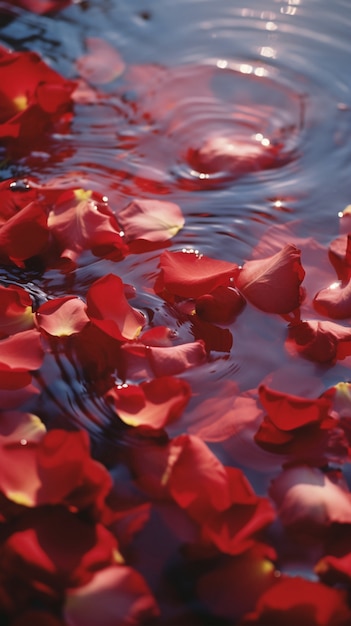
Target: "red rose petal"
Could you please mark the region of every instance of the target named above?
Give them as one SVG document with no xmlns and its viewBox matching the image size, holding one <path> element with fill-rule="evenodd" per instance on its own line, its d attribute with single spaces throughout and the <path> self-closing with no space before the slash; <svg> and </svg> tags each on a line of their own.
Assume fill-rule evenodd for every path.
<svg viewBox="0 0 351 626">
<path fill-rule="evenodd" d="M 123 341 L 136 339 L 145 323 L 145 318 L 143 314 L 130 306 L 124 294 L 124 286 L 122 281 L 119 277 L 109 274 L 94 282 L 87 292 L 87 313 L 93 323 L 101 330 L 115 339 Z"/>
<path fill-rule="evenodd" d="M 209 294 L 206 294 L 197 298 L 195 305 L 195 310 L 197 315 L 207 322 L 223 324 L 231 322 L 236 315 L 238 315 L 246 303 L 243 297 L 237 289 L 229 287 L 219 286 Z"/>
<path fill-rule="evenodd" d="M 265 259 L 247 261 L 237 276 L 236 285 L 248 300 L 259 309 L 269 313 L 286 314 L 298 308 L 301 302 L 301 293 L 300 286 L 305 274 L 300 257 L 300 251 L 294 244 L 288 244 L 279 252 Z"/>
<path fill-rule="evenodd" d="M 248 615 L 242 622 L 242 626 L 262 626 L 275 625 L 294 626 L 298 625 L 303 626 L 346 626 L 350 623 L 351 613 L 347 603 L 345 592 L 338 589 L 333 589 L 325 585 L 298 577 L 284 578 L 264 592 L 258 602 L 254 613 Z"/>
<path fill-rule="evenodd" d="M 320 290 L 314 298 L 313 303 L 314 307 L 318 313 L 329 317 L 333 319 L 343 319 L 351 317 L 351 280 L 346 285 L 336 282 L 327 288 Z"/>
<path fill-rule="evenodd" d="M 40 333 L 35 329 L 23 331 L 0 341 L 0 370 L 8 371 L 17 372 L 35 371 L 41 366 L 44 354 L 41 344 Z"/>
<path fill-rule="evenodd" d="M 61 248 L 61 258 L 65 261 L 67 270 L 75 266 L 78 258 L 82 251 L 91 249 L 93 254 L 114 260 L 121 260 L 127 252 L 127 247 L 120 233 L 120 229 L 115 217 L 105 202 L 95 200 L 91 192 L 80 190 L 66 191 L 59 198 L 48 217 L 48 227 Z"/>
<path fill-rule="evenodd" d="M 283 393 L 269 388 L 263 384 L 259 388 L 259 398 L 270 419 L 275 426 L 282 431 L 291 431 L 312 423 L 323 422 L 327 424 L 334 421 L 330 418 L 329 413 L 331 409 L 331 402 L 326 398 L 310 399 Z"/>
<path fill-rule="evenodd" d="M 196 298 L 212 291 L 219 285 L 228 285 L 237 272 L 238 266 L 234 264 L 224 261 L 212 259 L 192 250 L 188 251 L 171 252 L 165 251 L 161 254 L 160 260 L 161 274 L 160 280 L 163 287 L 172 294 L 187 298 Z"/>
<path fill-rule="evenodd" d="M 310 320 L 293 325 L 289 328 L 289 334 L 285 344 L 288 351 L 299 354 L 311 360 L 322 363 L 333 362 L 338 359 L 342 359 L 351 354 L 351 329 L 329 321 Z"/>
<path fill-rule="evenodd" d="M 46 212 L 37 202 L 31 202 L 1 226 L 0 231 L 0 259 L 5 263 L 10 261 L 21 267 L 25 266 L 23 261 L 39 255 L 46 249 L 49 237 Z"/>
<path fill-rule="evenodd" d="M 173 498 L 200 525 L 202 537 L 206 542 L 210 541 L 222 552 L 234 555 L 239 554 L 252 547 L 255 541 L 255 534 L 274 520 L 273 510 L 267 499 L 257 497 L 241 470 L 223 466 L 202 441 L 195 437 L 183 435 L 174 439 L 170 447 L 169 462 L 162 481 L 167 485 Z"/>
<path fill-rule="evenodd" d="M 63 337 L 78 333 L 90 322 L 89 318 L 86 313 L 86 305 L 81 299 L 73 296 L 68 296 L 51 300 L 40 306 L 36 313 L 36 322 L 40 329 L 53 336 Z"/>
<path fill-rule="evenodd" d="M 34 315 L 32 311 L 32 300 L 26 290 L 18 286 L 13 285 L 6 287 L 0 285 L 0 338 L 8 336 L 14 333 L 32 328 L 34 324 Z"/>
<path fill-rule="evenodd" d="M 127 424 L 131 426 L 142 426 L 154 429 L 160 429 L 176 419 L 180 416 L 191 396 L 191 389 L 187 382 L 180 379 L 164 376 L 149 382 L 143 382 L 139 386 L 133 385 L 117 387 L 109 391 L 106 395 L 107 399 L 112 400 L 117 413 L 120 419 Z"/>
</svg>

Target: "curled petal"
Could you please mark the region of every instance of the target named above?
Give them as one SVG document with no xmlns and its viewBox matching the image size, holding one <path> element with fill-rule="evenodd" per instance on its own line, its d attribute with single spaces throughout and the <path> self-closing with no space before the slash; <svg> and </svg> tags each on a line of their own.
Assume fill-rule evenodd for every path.
<svg viewBox="0 0 351 626">
<path fill-rule="evenodd" d="M 314 298 L 313 303 L 315 309 L 321 314 L 329 317 L 333 319 L 343 319 L 351 317 L 351 280 L 345 285 L 337 282 L 326 288 L 319 291 Z"/>
<path fill-rule="evenodd" d="M 283 431 L 289 431 L 311 424 L 318 422 L 330 422 L 329 413 L 331 409 L 331 402 L 326 398 L 309 399 L 284 393 L 271 389 L 264 385 L 259 386 L 259 398 L 271 421 L 277 428 Z"/>
<path fill-rule="evenodd" d="M 86 584 L 93 576 L 96 570 L 112 565 L 117 554 L 117 542 L 111 533 L 102 525 L 88 523 L 63 507 L 59 506 L 37 508 L 24 513 L 22 520 L 22 524 L 17 526 L 7 540 L 2 548 L 2 557 L 6 564 L 3 569 L 3 574 L 9 578 L 13 577 L 18 579 L 20 570 L 21 582 L 26 581 L 27 585 L 50 596 L 59 594 L 62 588 Z"/>
<path fill-rule="evenodd" d="M 32 301 L 26 290 L 18 286 L 13 285 L 6 287 L 0 285 L 0 338 L 5 337 L 18 332 L 32 328 L 34 324 L 34 315 L 32 311 Z"/>
<path fill-rule="evenodd" d="M 297 353 L 311 360 L 322 363 L 333 362 L 351 354 L 351 329 L 329 321 L 310 320 L 295 324 L 290 327 L 288 337 L 285 344 L 288 351 Z"/>
<path fill-rule="evenodd" d="M 348 281 L 351 277 L 351 235 L 347 234 L 348 235 L 341 235 L 331 242 L 329 249 L 329 258 L 338 276 L 339 280 Z"/>
<path fill-rule="evenodd" d="M 174 439 L 170 447 L 169 461 L 162 482 L 167 485 L 173 498 L 200 526 L 202 537 L 206 542 L 210 541 L 222 552 L 234 555 L 240 554 L 253 546 L 255 542 L 255 535 L 274 520 L 274 513 L 268 500 L 257 497 L 241 470 L 223 466 L 200 439 L 183 435 Z"/>
<path fill-rule="evenodd" d="M 95 255 L 118 261 L 123 258 L 127 252 L 127 247 L 121 235 L 120 229 L 115 217 L 105 202 L 94 197 L 93 192 L 77 189 L 64 192 L 58 199 L 48 217 L 48 226 L 50 230 L 61 249 L 61 258 L 65 263 L 65 270 L 72 269 L 76 265 L 79 255 L 85 250 L 91 250 Z"/>
<path fill-rule="evenodd" d="M 300 251 L 294 244 L 287 244 L 281 251 L 265 259 L 247 261 L 237 276 L 236 285 L 248 300 L 259 309 L 269 313 L 286 314 L 298 308 L 302 299 L 300 286 L 305 274 L 300 257 Z"/>
<path fill-rule="evenodd" d="M 145 323 L 145 318 L 143 314 L 130 306 L 124 294 L 124 286 L 122 281 L 119 277 L 109 274 L 94 282 L 87 294 L 87 313 L 92 322 L 105 333 L 111 336 L 115 339 L 123 341 L 136 339 Z"/>
<path fill-rule="evenodd" d="M 302 465 L 287 469 L 273 481 L 269 492 L 277 507 L 280 518 L 284 525 L 307 530 L 326 527 L 332 523 L 351 524 L 351 495 L 337 473 L 333 475 L 327 475 L 317 468 Z"/>
</svg>

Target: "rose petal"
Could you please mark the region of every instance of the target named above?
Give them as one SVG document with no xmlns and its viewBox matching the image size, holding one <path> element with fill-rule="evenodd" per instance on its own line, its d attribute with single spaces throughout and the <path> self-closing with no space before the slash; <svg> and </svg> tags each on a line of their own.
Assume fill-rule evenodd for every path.
<svg viewBox="0 0 351 626">
<path fill-rule="evenodd" d="M 319 291 L 314 298 L 313 303 L 315 310 L 321 314 L 329 317 L 333 319 L 343 319 L 351 317 L 351 280 L 346 285 L 336 282 L 330 286 Z"/>
<path fill-rule="evenodd" d="M 259 399 L 273 424 L 279 429 L 283 431 L 290 431 L 311 424 L 322 422 L 326 424 L 333 423 L 334 420 L 331 420 L 329 414 L 331 410 L 331 402 L 326 398 L 309 399 L 284 393 L 271 389 L 264 385 L 260 385 L 259 390 Z"/>
<path fill-rule="evenodd" d="M 5 263 L 10 261 L 22 268 L 24 265 L 23 261 L 39 255 L 44 252 L 47 246 L 49 237 L 47 225 L 47 218 L 45 210 L 36 202 L 31 202 L 1 226 L 0 231 L 0 259 Z"/>
<path fill-rule="evenodd" d="M 18 333 L 0 341 L 0 371 L 2 370 L 6 373 L 7 370 L 22 372 L 38 370 L 42 363 L 44 354 L 41 343 L 40 334 L 35 328 Z"/>
<path fill-rule="evenodd" d="M 334 362 L 338 359 L 342 359 L 351 354 L 351 329 L 329 321 L 309 320 L 292 325 L 289 329 L 288 337 L 285 343 L 285 346 L 289 352 L 301 354 L 305 358 L 321 363 Z"/>
<path fill-rule="evenodd" d="M 264 592 L 258 601 L 255 612 L 246 616 L 241 626 L 264 626 L 272 624 L 284 624 L 284 626 L 295 626 L 299 624 L 303 626 L 347 626 L 351 618 L 351 612 L 347 605 L 345 592 L 338 589 L 333 589 L 325 585 L 298 577 L 290 578 L 285 577 L 274 585 Z"/>
<path fill-rule="evenodd" d="M 137 337 L 145 323 L 145 318 L 143 314 L 130 306 L 124 294 L 124 286 L 122 281 L 119 277 L 109 274 L 94 282 L 87 292 L 87 313 L 92 322 L 105 333 L 118 340 L 131 340 Z"/>
<path fill-rule="evenodd" d="M 136 571 L 129 567 L 108 567 L 98 572 L 87 585 L 74 589 L 69 590 L 67 594 L 64 609 L 64 617 L 68 626 L 101 626 L 102 615 L 104 626 L 128 626 L 132 624 L 140 624 L 149 618 L 156 617 L 159 613 L 157 606 L 142 576 Z"/>
<path fill-rule="evenodd" d="M 229 262 L 212 259 L 192 250 L 190 251 L 171 252 L 165 251 L 161 254 L 160 261 L 161 272 L 160 281 L 160 285 L 172 294 L 187 298 L 196 298 L 212 291 L 219 285 L 223 285 L 227 286 L 236 274 L 238 266 Z"/>
<path fill-rule="evenodd" d="M 65 296 L 67 297 L 58 298 L 49 301 L 40 306 L 36 313 L 36 321 L 39 328 L 44 331 L 53 336 L 63 337 L 78 333 L 88 324 L 90 320 L 86 313 L 86 305 L 81 299 L 73 296 Z"/>
<path fill-rule="evenodd" d="M 300 286 L 305 274 L 300 257 L 300 251 L 294 244 L 288 244 L 279 252 L 265 259 L 247 261 L 237 276 L 236 285 L 248 300 L 259 309 L 269 313 L 286 314 L 298 308 L 301 302 L 301 293 Z"/>
<path fill-rule="evenodd" d="M 59 197 L 48 217 L 48 227 L 61 248 L 61 257 L 66 264 L 65 270 L 72 269 L 76 264 L 78 258 L 82 251 L 91 249 L 93 254 L 114 260 L 121 260 L 127 252 L 127 247 L 120 233 L 120 229 L 115 217 L 105 202 L 94 197 L 92 192 L 77 189 L 65 192 Z"/>
<path fill-rule="evenodd" d="M 113 401 L 117 414 L 122 421 L 131 426 L 142 426 L 154 429 L 159 429 L 163 428 L 180 416 L 191 396 L 191 389 L 187 382 L 182 380 L 167 376 L 163 376 L 150 382 L 143 382 L 139 386 L 133 385 L 117 387 L 109 391 L 106 395 L 107 399 Z"/>
<path fill-rule="evenodd" d="M 177 204 L 159 200 L 135 199 L 118 213 L 118 218 L 128 239 L 132 241 L 140 239 L 152 242 L 161 242 L 166 241 L 176 235 L 179 230 L 184 226 L 184 218 L 180 208 Z"/>
<path fill-rule="evenodd" d="M 2 338 L 18 332 L 32 328 L 34 324 L 34 315 L 32 311 L 32 300 L 26 290 L 21 287 L 14 285 L 6 287 L 0 285 L 0 338 Z"/>
<path fill-rule="evenodd" d="M 230 287 L 219 286 L 209 294 L 206 294 L 197 298 L 195 305 L 195 310 L 197 315 L 207 322 L 223 324 L 231 322 L 235 316 L 240 313 L 245 304 L 245 300 L 238 290 Z"/>
<path fill-rule="evenodd" d="M 285 526 L 302 528 L 305 532 L 321 527 L 326 527 L 335 522 L 340 524 L 351 523 L 351 495 L 338 475 L 330 477 L 323 473 L 320 469 L 304 465 L 286 469 L 272 482 L 269 493 L 276 504 L 281 521 Z"/>
</svg>

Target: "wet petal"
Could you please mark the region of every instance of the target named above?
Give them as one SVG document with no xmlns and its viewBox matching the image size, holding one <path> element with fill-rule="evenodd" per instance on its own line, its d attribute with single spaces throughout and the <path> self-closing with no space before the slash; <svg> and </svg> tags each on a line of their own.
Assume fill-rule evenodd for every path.
<svg viewBox="0 0 351 626">
<path fill-rule="evenodd" d="M 53 336 L 63 337 L 78 333 L 88 324 L 90 320 L 86 313 L 86 305 L 81 299 L 73 296 L 65 296 L 67 297 L 58 298 L 51 300 L 40 306 L 36 313 L 36 321 L 39 328 L 44 331 Z"/>
<path fill-rule="evenodd" d="M 121 235 L 120 229 L 115 217 L 109 208 L 106 202 L 94 196 L 92 192 L 77 189 L 64 192 L 58 199 L 48 217 L 48 226 L 61 249 L 61 258 L 64 263 L 63 268 L 67 270 L 74 268 L 81 253 L 85 250 L 91 250 L 93 254 L 114 260 L 121 260 L 127 252 L 127 247 Z"/>
<path fill-rule="evenodd" d="M 269 313 L 286 314 L 298 308 L 301 302 L 301 293 L 300 286 L 305 274 L 300 257 L 300 251 L 294 244 L 288 244 L 279 252 L 265 259 L 247 261 L 238 275 L 236 281 L 236 286 L 253 305 L 262 310 Z"/>
<path fill-rule="evenodd" d="M 118 214 L 118 218 L 129 241 L 138 240 L 145 240 L 151 242 L 161 242 L 166 241 L 176 235 L 179 230 L 184 226 L 184 218 L 180 208 L 177 204 L 160 200 L 156 200 L 138 199 L 131 202 L 123 209 Z"/>
<path fill-rule="evenodd" d="M 196 298 L 200 296 L 211 292 L 219 285 L 229 285 L 237 272 L 238 266 L 229 262 L 213 259 L 200 254 L 196 251 L 192 250 L 188 251 L 171 252 L 165 251 L 161 254 L 160 261 L 161 272 L 160 283 L 157 288 L 162 287 L 172 294 L 187 298 Z"/>
<path fill-rule="evenodd" d="M 145 323 L 145 318 L 142 313 L 130 306 L 124 294 L 124 286 L 122 281 L 119 277 L 109 274 L 94 282 L 87 292 L 87 313 L 92 322 L 105 333 L 118 340 L 131 340 L 136 338 L 140 333 Z"/>
<path fill-rule="evenodd" d="M 308 359 L 321 363 L 334 362 L 338 359 L 342 359 L 351 354 L 351 329 L 333 322 L 316 320 L 309 320 L 292 325 L 289 329 L 289 333 L 285 345 L 289 352 L 296 353 Z"/>
<path fill-rule="evenodd" d="M 18 332 L 32 328 L 34 324 L 34 315 L 32 311 L 32 300 L 26 290 L 21 287 L 14 285 L 7 287 L 0 285 L 0 338 L 5 337 Z"/>
<path fill-rule="evenodd" d="M 114 406 L 119 418 L 128 425 L 133 426 L 142 426 L 154 429 L 160 429 L 165 427 L 180 416 L 191 396 L 191 389 L 187 382 L 180 379 L 167 376 L 163 376 L 150 382 L 143 382 L 139 386 L 135 385 L 123 386 L 112 389 L 106 395 L 107 399 L 113 402 Z"/>
<path fill-rule="evenodd" d="M 315 310 L 319 313 L 334 319 L 345 319 L 351 317 L 351 280 L 345 285 L 338 282 L 333 283 L 332 285 L 319 291 L 314 298 L 313 303 Z"/>
</svg>

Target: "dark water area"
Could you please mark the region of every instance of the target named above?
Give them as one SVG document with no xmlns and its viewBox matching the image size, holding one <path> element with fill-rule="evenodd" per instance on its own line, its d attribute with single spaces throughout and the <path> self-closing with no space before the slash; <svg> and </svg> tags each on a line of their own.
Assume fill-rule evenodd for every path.
<svg viewBox="0 0 351 626">
<path fill-rule="evenodd" d="M 186 224 L 171 241 L 168 251 L 197 249 L 201 254 L 241 265 L 248 259 L 269 256 L 289 242 L 301 247 L 308 295 L 305 316 L 314 294 L 332 281 L 333 269 L 324 271 L 329 243 L 340 234 L 340 214 L 351 201 L 351 9 L 348 0 L 217 0 L 86 0 L 53 15 L 41 16 L 18 10 L 15 16 L 1 16 L 0 43 L 19 51 L 34 50 L 55 70 L 69 79 L 80 79 L 80 60 L 88 51 L 90 38 L 98 38 L 119 52 L 124 67 L 119 75 L 102 85 L 88 80 L 75 103 L 71 127 L 52 135 L 50 147 L 40 145 L 1 168 L 1 178 L 33 178 L 43 184 L 56 180 L 62 185 L 91 189 L 105 196 L 116 216 L 131 198 L 163 199 L 180 205 Z M 255 448 L 245 435 L 222 441 L 212 434 L 211 423 L 231 410 L 235 393 L 250 393 L 264 381 L 279 390 L 306 397 L 316 397 L 327 388 L 350 379 L 351 356 L 334 364 L 320 364 L 290 354 L 284 347 L 288 322 L 280 316 L 262 312 L 249 303 L 231 324 L 216 326 L 206 363 L 180 375 L 191 384 L 193 395 L 182 416 L 166 429 L 170 439 L 183 433 L 200 434 L 224 464 L 242 468 L 257 492 L 264 495 L 270 481 L 281 469 L 282 458 Z M 165 302 L 153 289 L 158 272 L 160 249 L 131 254 L 117 263 L 84 253 L 76 269 L 67 275 L 53 269 L 42 272 L 0 269 L 2 284 L 14 283 L 24 286 L 38 302 L 70 294 L 84 297 L 92 282 L 112 272 L 136 290 L 131 304 L 145 314 L 149 327 L 164 325 L 172 329 L 178 346 L 203 337 L 204 332 L 187 314 Z M 35 382 L 41 393 L 27 408 L 47 420 L 48 425 L 83 426 L 93 435 L 94 454 L 119 475 L 116 451 L 138 444 L 126 433 L 111 427 L 111 414 L 103 399 L 85 378 L 73 348 L 71 352 L 57 347 L 45 362 Z M 315 580 L 309 556 L 292 558 L 287 546 L 281 569 L 289 574 L 301 573 Z M 143 380 L 143 373 L 126 380 L 117 371 L 116 383 L 137 384 Z M 248 157 L 239 163 L 232 154 L 246 149 Z"/>
</svg>

